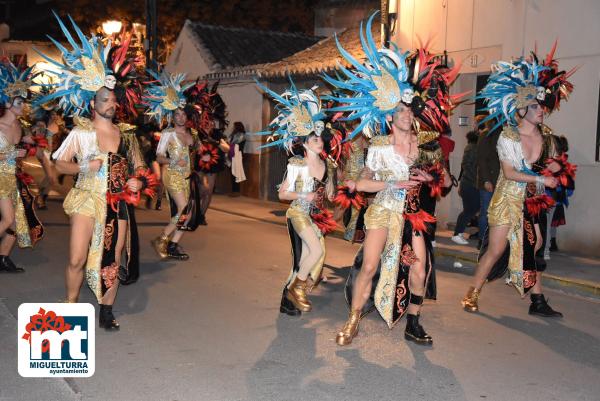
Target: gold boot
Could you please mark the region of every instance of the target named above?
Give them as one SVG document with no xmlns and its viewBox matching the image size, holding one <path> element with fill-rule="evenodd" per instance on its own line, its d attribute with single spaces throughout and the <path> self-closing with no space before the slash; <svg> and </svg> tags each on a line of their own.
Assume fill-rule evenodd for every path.
<svg viewBox="0 0 600 401">
<path fill-rule="evenodd" d="M 359 324 L 361 317 L 361 310 L 351 310 L 347 321 L 341 331 L 337 334 L 336 339 L 336 343 L 341 346 L 349 345 L 358 333 L 359 328 Z"/>
<path fill-rule="evenodd" d="M 167 245 L 169 241 L 169 236 L 163 233 L 159 236 L 151 241 L 151 243 L 157 253 L 161 259 L 165 259 L 168 257 L 167 250 Z"/>
<path fill-rule="evenodd" d="M 310 302 L 307 297 L 306 292 L 307 284 L 306 280 L 301 280 L 296 276 L 288 288 L 287 295 L 286 294 L 287 299 L 293 303 L 296 308 L 303 312 L 307 312 L 311 311 L 312 307 Z"/>
<path fill-rule="evenodd" d="M 476 312 L 479 310 L 478 305 L 478 301 L 481 291 L 474 288 L 475 287 L 470 287 L 465 297 L 461 302 L 463 307 L 465 311 L 472 312 Z"/>
</svg>

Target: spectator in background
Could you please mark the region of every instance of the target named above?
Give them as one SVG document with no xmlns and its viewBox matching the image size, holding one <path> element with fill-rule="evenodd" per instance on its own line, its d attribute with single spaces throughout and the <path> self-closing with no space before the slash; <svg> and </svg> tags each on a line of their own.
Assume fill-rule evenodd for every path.
<svg viewBox="0 0 600 401">
<path fill-rule="evenodd" d="M 459 194 L 462 198 L 463 208 L 462 212 L 459 214 L 453 236 L 451 240 L 458 244 L 464 245 L 468 244 L 467 238 L 465 238 L 464 233 L 468 222 L 476 215 L 480 208 L 480 198 L 476 183 L 477 171 L 477 144 L 479 137 L 479 131 L 476 129 L 467 133 L 467 144 L 464 150 L 459 178 L 460 183 L 459 188 Z"/>
<path fill-rule="evenodd" d="M 232 185 L 232 190 L 230 196 L 240 196 L 240 182 L 245 180 L 245 176 L 241 164 L 236 164 L 233 160 L 237 157 L 242 158 L 244 148 L 246 141 L 246 133 L 245 128 L 242 122 L 236 121 L 233 126 L 233 129 L 229 137 L 229 142 L 230 146 L 228 154 L 229 160 L 231 161 L 232 175 L 231 179 Z"/>
<path fill-rule="evenodd" d="M 478 249 L 481 248 L 481 244 L 488 226 L 488 220 L 487 215 L 489 204 L 491 200 L 500 169 L 500 163 L 496 148 L 501 128 L 497 129 L 492 132 L 489 131 L 495 122 L 489 121 L 485 123 L 485 128 L 480 130 L 479 139 L 477 145 L 477 186 L 479 190 L 480 200 L 479 223 L 479 234 Z M 479 117 L 476 121 L 480 121 L 483 117 Z"/>
</svg>

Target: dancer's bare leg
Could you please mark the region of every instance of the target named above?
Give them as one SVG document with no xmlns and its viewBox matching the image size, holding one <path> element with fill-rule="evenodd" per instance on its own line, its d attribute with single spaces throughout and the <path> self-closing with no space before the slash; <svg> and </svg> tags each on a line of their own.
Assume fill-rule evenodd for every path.
<svg viewBox="0 0 600 401">
<path fill-rule="evenodd" d="M 71 226 L 70 247 L 69 262 L 66 268 L 66 276 L 65 276 L 67 295 L 67 302 L 77 302 L 82 284 L 84 279 L 84 266 L 87 259 L 88 251 L 93 232 L 95 220 L 93 218 L 79 214 L 75 214 L 70 217 Z"/>
<path fill-rule="evenodd" d="M 365 239 L 363 246 L 363 261 L 361 269 L 355 281 L 353 292 L 351 309 L 360 311 L 370 297 L 372 285 L 372 280 L 377 271 L 379 263 L 387 238 L 388 231 L 387 228 L 367 229 Z"/>
<path fill-rule="evenodd" d="M 508 241 L 507 237 L 510 227 L 509 225 L 504 225 L 500 226 L 489 226 L 489 244 L 485 253 L 481 258 L 477 266 L 473 280 L 473 285 L 475 289 L 480 290 L 483 286 L 494 264 L 499 260 L 506 248 Z"/>
</svg>

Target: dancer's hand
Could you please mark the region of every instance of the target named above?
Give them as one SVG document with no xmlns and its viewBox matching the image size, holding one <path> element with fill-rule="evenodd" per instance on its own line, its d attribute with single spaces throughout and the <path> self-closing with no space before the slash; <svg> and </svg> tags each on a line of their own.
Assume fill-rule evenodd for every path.
<svg viewBox="0 0 600 401">
<path fill-rule="evenodd" d="M 307 201 L 309 202 L 313 202 L 315 200 L 316 194 L 317 193 L 311 192 L 310 193 L 306 193 L 303 198 Z"/>
<path fill-rule="evenodd" d="M 484 183 L 484 187 L 487 192 L 494 192 L 494 186 L 491 182 L 487 181 Z"/>
<path fill-rule="evenodd" d="M 345 180 L 344 183 L 348 188 L 349 192 L 352 193 L 356 191 L 356 182 L 353 180 Z"/>
<path fill-rule="evenodd" d="M 410 189 L 414 187 L 420 183 L 419 181 L 411 180 L 404 180 L 400 181 L 397 181 L 392 184 L 392 187 L 396 189 Z"/>
<path fill-rule="evenodd" d="M 420 169 L 413 169 L 411 172 L 411 180 L 415 180 L 421 182 L 428 182 L 433 181 L 433 177 L 429 174 Z"/>
<path fill-rule="evenodd" d="M 547 165 L 547 168 L 550 172 L 555 173 L 559 172 L 561 169 L 561 167 L 557 162 L 553 161 Z"/>
<path fill-rule="evenodd" d="M 558 185 L 558 181 L 556 178 L 552 177 L 544 177 L 544 183 L 545 187 L 554 188 Z"/>
<path fill-rule="evenodd" d="M 133 192 L 138 192 L 142 187 L 142 183 L 139 179 L 135 178 L 129 178 L 127 182 L 127 187 Z"/>
<path fill-rule="evenodd" d="M 176 164 L 178 165 L 176 166 L 182 167 L 186 167 L 186 161 L 183 159 L 179 159 Z"/>
<path fill-rule="evenodd" d="M 18 149 L 17 151 L 16 158 L 23 158 L 27 155 L 27 151 L 24 149 Z"/>
</svg>

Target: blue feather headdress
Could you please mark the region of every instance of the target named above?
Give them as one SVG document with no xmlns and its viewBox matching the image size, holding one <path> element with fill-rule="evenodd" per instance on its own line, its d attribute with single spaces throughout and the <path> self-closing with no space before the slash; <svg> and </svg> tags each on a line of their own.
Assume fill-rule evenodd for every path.
<svg viewBox="0 0 600 401">
<path fill-rule="evenodd" d="M 257 85 L 276 102 L 275 110 L 279 113 L 271 122 L 268 127 L 268 131 L 261 132 L 256 134 L 263 135 L 270 135 L 270 142 L 262 147 L 281 146 L 291 151 L 292 142 L 296 138 L 306 137 L 312 133 L 320 136 L 325 127 L 324 121 L 325 117 L 321 106 L 321 102 L 318 96 L 314 91 L 316 87 L 310 89 L 298 90 L 290 77 L 291 86 L 280 95 L 261 84 L 257 80 Z"/>
<path fill-rule="evenodd" d="M 408 82 L 409 72 L 406 62 L 408 52 L 402 53 L 394 44 L 392 49 L 383 48 L 378 49 L 371 32 L 373 19 L 377 13 L 374 13 L 367 21 L 365 30 L 361 22 L 360 31 L 360 41 L 366 58 L 365 62 L 361 63 L 342 47 L 336 35 L 337 47 L 343 57 L 353 66 L 349 69 L 338 63 L 338 67 L 342 75 L 335 78 L 325 75 L 324 80 L 339 90 L 347 92 L 348 96 L 329 96 L 325 98 L 341 104 L 329 110 L 333 111 L 340 111 L 349 113 L 345 120 L 360 120 L 360 122 L 350 135 L 350 139 L 361 131 L 369 137 L 376 133 L 385 133 L 387 129 L 386 117 L 392 114 L 400 102 L 411 105 L 414 95 L 413 86 Z"/>
<path fill-rule="evenodd" d="M 73 50 L 68 50 L 52 37 L 48 36 L 50 40 L 62 54 L 62 62 L 58 62 L 36 49 L 39 54 L 54 67 L 49 72 L 58 76 L 57 82 L 49 85 L 53 90 L 50 94 L 40 97 L 34 101 L 34 106 L 40 106 L 55 99 L 59 99 L 59 107 L 63 109 L 66 115 L 85 115 L 90 113 L 90 101 L 94 98 L 96 91 L 103 87 L 114 89 L 116 80 L 107 65 L 107 59 L 110 47 L 105 48 L 97 37 L 87 38 L 71 17 L 68 17 L 78 40 L 73 37 L 58 15 L 54 12 L 55 16 L 66 39 Z"/>
<path fill-rule="evenodd" d="M 165 119 L 169 125 L 172 119 L 173 114 L 176 109 L 185 107 L 186 103 L 185 91 L 196 83 L 195 82 L 183 83 L 186 76 L 185 74 L 169 74 L 165 72 L 159 73 L 149 70 L 147 71 L 156 81 L 149 82 L 144 94 L 143 100 L 147 107 L 146 114 L 157 121 L 160 125 Z"/>
<path fill-rule="evenodd" d="M 485 87 L 481 90 L 475 99 L 483 99 L 486 104 L 485 110 L 489 112 L 488 116 L 481 121 L 480 125 L 495 118 L 497 122 L 490 132 L 494 131 L 497 127 L 507 124 L 513 126 L 519 125 L 516 116 L 517 110 L 545 100 L 545 88 L 540 81 L 540 73 L 549 68 L 538 63 L 536 59 L 530 60 L 521 58 L 513 62 L 500 61 L 492 66 L 492 72 Z"/>
<path fill-rule="evenodd" d="M 16 97 L 21 97 L 27 100 L 29 93 L 29 88 L 34 84 L 32 81 L 37 74 L 32 74 L 32 67 L 27 68 L 22 70 L 17 67 L 11 62 L 7 60 L 0 63 L 0 102 L 5 103 L 9 103 Z"/>
</svg>

